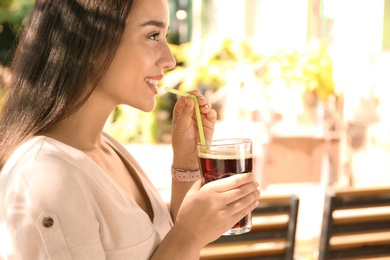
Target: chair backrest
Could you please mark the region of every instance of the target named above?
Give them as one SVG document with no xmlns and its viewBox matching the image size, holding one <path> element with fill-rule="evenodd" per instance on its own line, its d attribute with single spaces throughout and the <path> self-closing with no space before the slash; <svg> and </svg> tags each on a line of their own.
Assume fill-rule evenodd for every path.
<svg viewBox="0 0 390 260">
<path fill-rule="evenodd" d="M 299 203 L 299 198 L 295 195 L 281 195 L 271 196 L 262 195 L 259 199 L 259 205 L 252 213 L 252 228 L 250 232 L 241 235 L 223 236 L 208 245 L 202 250 L 200 259 L 247 259 L 272 259 L 276 260 L 278 259 L 289 260 L 293 259 L 295 244 L 295 240 Z"/>
<path fill-rule="evenodd" d="M 326 194 L 324 207 L 322 227 L 320 241 L 319 260 L 340 259 L 350 259 L 358 257 L 377 257 L 390 256 L 390 187 L 380 187 L 376 188 L 352 188 L 340 190 L 333 190 L 329 189 Z"/>
</svg>

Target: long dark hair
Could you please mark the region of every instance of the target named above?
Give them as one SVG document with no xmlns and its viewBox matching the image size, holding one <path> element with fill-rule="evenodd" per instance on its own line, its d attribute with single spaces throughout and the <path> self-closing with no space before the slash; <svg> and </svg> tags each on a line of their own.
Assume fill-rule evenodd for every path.
<svg viewBox="0 0 390 260">
<path fill-rule="evenodd" d="M 16 147 L 26 140 L 41 133 L 56 123 L 64 119 L 76 111 L 87 99 L 94 89 L 99 79 L 107 69 L 116 51 L 125 27 L 128 15 L 133 5 L 133 0 L 37 0 L 26 22 L 21 31 L 20 39 L 11 66 L 12 82 L 0 112 L 0 170 Z"/>
</svg>

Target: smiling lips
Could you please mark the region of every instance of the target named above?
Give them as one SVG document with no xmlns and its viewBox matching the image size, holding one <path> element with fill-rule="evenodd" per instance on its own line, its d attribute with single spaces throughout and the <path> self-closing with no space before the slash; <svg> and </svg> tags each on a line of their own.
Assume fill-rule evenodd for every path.
<svg viewBox="0 0 390 260">
<path fill-rule="evenodd" d="M 158 86 L 158 82 L 160 81 L 148 78 L 145 78 L 145 82 L 148 83 L 149 87 L 150 86 L 155 88 L 153 90 L 157 92 Z"/>
</svg>

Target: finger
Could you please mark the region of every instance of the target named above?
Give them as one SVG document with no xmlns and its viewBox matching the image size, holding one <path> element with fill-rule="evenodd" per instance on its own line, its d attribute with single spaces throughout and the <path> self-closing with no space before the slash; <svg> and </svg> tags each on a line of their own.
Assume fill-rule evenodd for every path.
<svg viewBox="0 0 390 260">
<path fill-rule="evenodd" d="M 174 113 L 175 116 L 179 118 L 185 118 L 187 119 L 192 117 L 192 114 L 194 110 L 194 103 L 191 97 L 180 97 L 175 106 Z"/>
<path fill-rule="evenodd" d="M 206 114 L 210 112 L 211 110 L 211 105 L 206 104 L 206 105 L 198 107 L 200 108 L 201 115 L 202 114 Z"/>
<path fill-rule="evenodd" d="M 208 113 L 206 115 L 207 119 L 211 122 L 214 123 L 216 121 L 217 117 L 217 112 L 213 109 Z"/>
<path fill-rule="evenodd" d="M 258 204 L 258 200 L 260 196 L 260 189 L 259 191 L 258 186 L 257 184 L 255 190 L 253 190 L 253 187 L 249 187 L 249 185 L 245 185 L 248 187 L 242 187 L 238 192 L 238 190 L 231 192 L 230 196 L 233 195 L 233 199 L 232 202 L 228 203 L 227 206 L 233 213 L 234 214 L 239 214 L 240 210 L 245 216 L 245 212 L 247 212 L 247 209 L 253 210 Z"/>
<path fill-rule="evenodd" d="M 212 108 L 212 106 L 211 102 L 205 99 L 202 95 L 198 97 L 198 100 L 200 111 L 202 114 L 206 114 L 210 112 Z"/>
<path fill-rule="evenodd" d="M 211 102 L 206 99 L 203 95 L 199 95 L 198 98 L 198 103 L 201 108 L 203 107 L 207 108 L 211 108 Z"/>
<path fill-rule="evenodd" d="M 197 180 L 191 187 L 191 191 L 199 191 L 202 186 L 202 182 L 201 179 Z"/>
<path fill-rule="evenodd" d="M 234 213 L 231 215 L 238 220 L 242 219 L 245 216 L 250 212 L 254 210 L 259 204 L 259 202 L 257 198 L 256 200 L 252 201 L 248 206 L 244 206 L 241 210 L 241 207 L 238 206 L 232 209 L 233 213 L 236 210 L 236 213 Z M 243 204 L 241 205 L 246 205 L 244 204 Z"/>
<path fill-rule="evenodd" d="M 211 102 L 206 99 L 200 92 L 199 90 L 193 90 L 188 92 L 189 93 L 197 97 L 198 99 L 198 103 L 200 107 L 204 106 L 208 106 L 211 107 Z"/>
<path fill-rule="evenodd" d="M 259 189 L 259 185 L 255 180 L 254 182 L 250 182 L 246 184 L 233 189 L 225 192 L 227 200 L 228 199 L 230 199 L 231 202 L 233 202 L 240 199 L 245 197 L 255 192 L 255 193 L 259 193 L 258 187 Z"/>
<path fill-rule="evenodd" d="M 224 178 L 210 182 L 204 185 L 206 186 L 208 185 L 213 186 L 216 192 L 225 192 L 239 187 L 248 183 L 253 183 L 253 182 L 257 183 L 254 174 L 246 173 L 242 173 L 244 174 L 235 174 L 226 178 Z"/>
<path fill-rule="evenodd" d="M 211 110 L 210 112 L 205 115 L 202 116 L 202 122 L 204 130 L 209 129 L 213 130 L 215 125 L 215 123 L 217 119 L 217 114 L 215 110 Z M 196 129 L 198 130 L 197 120 L 196 116 L 193 116 L 193 123 Z"/>
<path fill-rule="evenodd" d="M 231 190 L 224 192 L 222 197 L 223 202 L 229 205 L 231 204 L 236 205 L 238 202 L 238 206 L 242 206 L 240 205 L 247 206 L 249 202 L 250 203 L 257 199 L 260 195 L 259 186 L 257 182 L 253 182 L 246 184 Z"/>
<path fill-rule="evenodd" d="M 200 91 L 195 89 L 196 90 L 192 90 L 187 93 L 189 93 L 196 96 L 197 97 L 199 97 L 201 95 Z"/>
<path fill-rule="evenodd" d="M 177 115 L 180 115 L 182 111 L 186 106 L 185 98 L 181 97 L 177 100 L 177 101 L 174 107 L 173 113 Z"/>
<path fill-rule="evenodd" d="M 215 121 L 216 123 L 217 116 L 217 112 L 213 109 L 212 109 L 206 114 L 205 114 L 204 118 L 205 118 L 204 122 L 207 126 L 208 123 L 210 126 L 214 126 Z"/>
</svg>

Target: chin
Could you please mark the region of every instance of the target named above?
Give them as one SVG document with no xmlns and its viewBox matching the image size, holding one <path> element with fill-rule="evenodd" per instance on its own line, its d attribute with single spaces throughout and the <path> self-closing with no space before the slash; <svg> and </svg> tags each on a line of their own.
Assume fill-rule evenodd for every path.
<svg viewBox="0 0 390 260">
<path fill-rule="evenodd" d="M 144 97 L 146 98 L 141 98 L 137 100 L 122 100 L 122 104 L 126 105 L 144 112 L 149 112 L 153 111 L 156 107 L 156 101 L 155 97 Z"/>
<path fill-rule="evenodd" d="M 156 107 L 156 102 L 153 102 L 153 104 L 147 104 L 147 105 L 145 104 L 144 106 L 136 107 L 134 108 L 137 108 L 142 111 L 145 112 L 149 112 L 153 111 Z"/>
<path fill-rule="evenodd" d="M 152 109 L 147 109 L 141 111 L 145 112 L 151 112 L 155 109 L 153 107 Z"/>
</svg>

